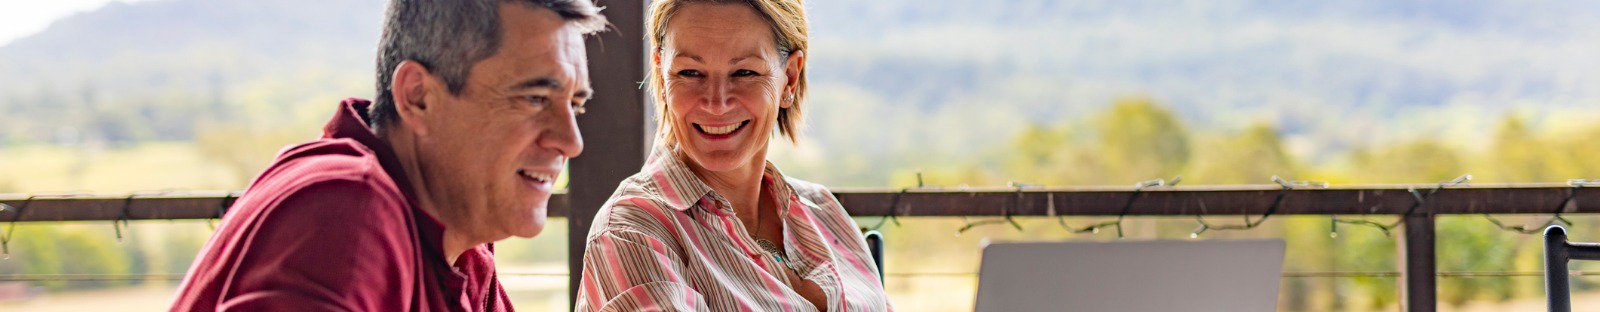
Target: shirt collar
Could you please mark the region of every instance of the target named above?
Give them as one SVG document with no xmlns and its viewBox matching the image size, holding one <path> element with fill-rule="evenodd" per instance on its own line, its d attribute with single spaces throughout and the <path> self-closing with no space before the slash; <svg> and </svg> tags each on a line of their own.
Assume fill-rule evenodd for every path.
<svg viewBox="0 0 1600 312">
<path fill-rule="evenodd" d="M 402 168 L 393 148 L 384 140 L 378 137 L 368 125 L 369 118 L 367 113 L 371 102 L 364 99 L 350 98 L 341 102 L 333 117 L 324 127 L 323 138 L 332 139 L 351 139 L 368 148 L 378 160 L 385 173 L 392 179 L 405 197 L 408 205 L 417 208 L 416 200 L 411 188 L 410 181 Z"/>
<path fill-rule="evenodd" d="M 697 175 L 692 172 L 679 156 L 677 147 L 658 142 L 653 148 L 650 155 L 647 159 L 646 166 L 669 207 L 679 211 L 687 210 L 702 199 L 711 193 L 711 188 Z"/>
<path fill-rule="evenodd" d="M 328 120 L 328 125 L 322 125 L 322 138 L 329 139 L 352 139 L 373 152 L 374 157 L 378 157 L 378 163 L 400 189 L 400 194 L 405 195 L 406 205 L 410 205 L 416 208 L 416 194 L 411 194 L 411 181 L 407 178 L 393 147 L 386 141 L 380 138 L 366 124 L 370 118 L 366 117 L 366 110 L 374 103 L 365 99 L 349 98 L 339 103 L 339 110 L 333 114 L 333 120 Z"/>
<path fill-rule="evenodd" d="M 691 170 L 680 156 L 679 147 L 657 142 L 646 162 L 646 170 L 650 171 L 653 178 L 663 194 L 669 207 L 679 211 L 687 210 L 703 200 L 720 200 L 720 196 L 700 177 Z M 768 160 L 764 165 L 763 174 L 763 184 L 773 188 L 775 197 L 786 202 L 795 200 L 793 191 L 780 171 Z M 718 209 L 726 213 L 731 213 L 731 207 L 724 205 Z"/>
<path fill-rule="evenodd" d="M 419 232 L 419 238 L 428 254 L 442 255 L 442 235 L 445 225 L 435 217 L 421 209 L 417 201 L 409 180 L 392 146 L 386 141 L 378 137 L 368 125 L 368 113 L 371 102 L 364 99 L 350 98 L 341 102 L 333 117 L 324 127 L 323 139 L 351 139 L 368 148 L 378 160 L 380 165 L 405 198 L 407 204 L 417 218 L 416 226 Z M 443 262 L 444 257 L 434 257 Z"/>
</svg>

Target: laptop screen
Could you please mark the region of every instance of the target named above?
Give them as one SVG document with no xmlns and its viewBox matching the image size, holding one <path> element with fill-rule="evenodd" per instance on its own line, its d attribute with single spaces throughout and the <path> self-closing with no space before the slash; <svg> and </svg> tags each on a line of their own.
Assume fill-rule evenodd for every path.
<svg viewBox="0 0 1600 312">
<path fill-rule="evenodd" d="M 983 249 L 975 311 L 1275 311 L 1285 249 L 1283 240 L 1258 240 L 1000 243 L 990 244 Z"/>
</svg>

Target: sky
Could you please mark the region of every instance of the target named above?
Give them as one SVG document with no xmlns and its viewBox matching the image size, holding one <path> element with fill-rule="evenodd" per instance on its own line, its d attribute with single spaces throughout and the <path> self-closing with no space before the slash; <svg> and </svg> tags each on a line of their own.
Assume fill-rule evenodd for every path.
<svg viewBox="0 0 1600 312">
<path fill-rule="evenodd" d="M 17 39 L 42 31 L 52 22 L 59 19 L 76 13 L 88 11 L 99 8 L 110 2 L 136 2 L 148 0 L 0 0 L 0 46 L 4 46 Z"/>
</svg>

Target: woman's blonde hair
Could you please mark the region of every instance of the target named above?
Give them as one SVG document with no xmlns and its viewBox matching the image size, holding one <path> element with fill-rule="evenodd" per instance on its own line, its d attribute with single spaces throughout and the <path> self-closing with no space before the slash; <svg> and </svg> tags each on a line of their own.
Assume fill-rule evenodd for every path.
<svg viewBox="0 0 1600 312">
<path fill-rule="evenodd" d="M 770 23 L 781 58 L 785 60 L 794 52 L 808 51 L 808 23 L 800 0 L 657 0 L 652 3 L 650 17 L 646 25 L 647 36 L 653 53 L 659 53 L 665 37 L 667 25 L 681 8 L 689 4 L 701 3 L 712 4 L 741 4 L 750 6 Z M 802 107 L 807 92 L 806 67 L 802 62 L 795 86 L 791 106 L 779 109 L 777 120 L 778 131 L 792 142 L 796 141 L 798 129 L 801 125 Z M 648 79 L 650 92 L 654 94 L 657 109 L 658 133 L 662 139 L 675 140 L 671 132 L 672 114 L 668 114 L 664 91 L 660 89 L 664 80 L 658 58 L 651 58 L 651 68 Z"/>
</svg>

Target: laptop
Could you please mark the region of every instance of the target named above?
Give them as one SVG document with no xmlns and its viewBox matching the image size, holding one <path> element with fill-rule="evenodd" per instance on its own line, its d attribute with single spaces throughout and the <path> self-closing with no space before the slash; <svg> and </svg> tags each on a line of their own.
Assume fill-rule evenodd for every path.
<svg viewBox="0 0 1600 312">
<path fill-rule="evenodd" d="M 1242 240 L 992 243 L 983 248 L 975 311 L 1276 311 L 1285 247 L 1283 239 L 1266 240 Z"/>
</svg>

